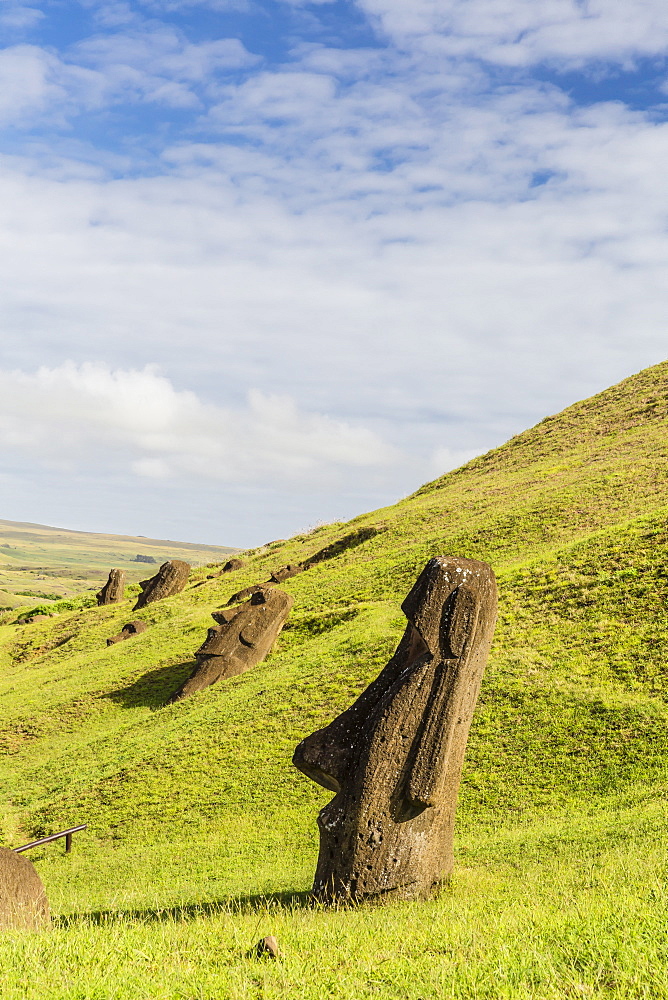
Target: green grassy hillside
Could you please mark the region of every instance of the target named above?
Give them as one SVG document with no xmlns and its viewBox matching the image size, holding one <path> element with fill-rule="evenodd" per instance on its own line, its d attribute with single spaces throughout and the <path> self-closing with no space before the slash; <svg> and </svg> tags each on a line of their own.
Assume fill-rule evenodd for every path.
<svg viewBox="0 0 668 1000">
<path fill-rule="evenodd" d="M 112 566 L 125 570 L 128 582 L 137 582 L 151 574 L 150 565 L 137 560 L 137 555 L 150 558 L 158 565 L 168 559 L 182 559 L 196 566 L 223 557 L 236 549 L 148 538 L 74 531 L 29 523 L 0 520 L 0 610 L 10 609 L 69 598 L 87 590 L 96 591 L 103 585 Z"/>
<path fill-rule="evenodd" d="M 54 845 L 33 853 L 59 920 L 50 935 L 7 935 L 0 943 L 6 997 L 294 998 L 337 997 L 667 997 L 666 950 L 668 851 L 665 846 L 668 739 L 668 366 L 666 362 L 574 406 L 388 508 L 248 553 L 243 571 L 211 579 L 201 567 L 183 594 L 130 615 L 131 604 L 75 610 L 29 626 L 0 624 L 0 834 L 8 846 L 82 821 L 90 824 L 68 858 Z M 436 553 L 483 558 L 491 563 L 499 579 L 500 618 L 468 749 L 458 815 L 457 870 L 451 886 L 434 902 L 335 912 L 310 909 L 305 900 L 317 857 L 316 812 L 331 796 L 290 767 L 294 744 L 346 706 L 386 662 L 405 626 L 400 603 L 426 560 Z M 294 611 L 272 655 L 258 668 L 173 706 L 164 703 L 187 674 L 215 610 L 241 587 L 264 580 L 276 566 L 306 559 L 326 548 L 325 557 L 282 586 L 295 597 Z M 253 940 L 270 931 L 279 935 L 286 955 L 276 964 L 245 957 Z M 104 641 L 133 616 L 149 623 L 147 632 L 110 648 Z"/>
</svg>

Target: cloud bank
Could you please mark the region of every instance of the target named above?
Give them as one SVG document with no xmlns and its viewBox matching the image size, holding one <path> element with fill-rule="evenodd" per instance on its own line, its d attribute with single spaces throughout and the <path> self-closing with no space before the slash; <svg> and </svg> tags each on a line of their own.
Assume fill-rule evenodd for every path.
<svg viewBox="0 0 668 1000">
<path fill-rule="evenodd" d="M 6 5 L 14 34 L 0 53 L 0 117 L 7 135 L 0 153 L 0 213 L 2 441 L 13 465 L 2 516 L 55 520 L 35 508 L 36 467 L 45 471 L 44 506 L 57 494 L 64 510 L 69 479 L 94 469 L 110 512 L 117 490 L 185 489 L 185 482 L 200 483 L 200 538 L 205 541 L 221 490 L 259 491 L 268 513 L 257 533 L 281 535 L 326 516 L 347 516 L 410 491 L 430 476 L 505 439 L 544 416 L 665 356 L 668 297 L 666 54 L 668 23 L 660 3 L 487 0 L 360 0 L 354 4 L 91 2 L 76 7 L 76 30 L 50 33 L 50 12 Z M 245 532 L 241 502 L 208 540 L 233 543 Z M 328 490 L 340 506 L 321 510 Z M 58 425 L 57 443 L 49 446 L 49 427 Z M 133 530 L 130 510 L 118 530 Z M 187 490 L 173 504 L 188 509 Z"/>
</svg>

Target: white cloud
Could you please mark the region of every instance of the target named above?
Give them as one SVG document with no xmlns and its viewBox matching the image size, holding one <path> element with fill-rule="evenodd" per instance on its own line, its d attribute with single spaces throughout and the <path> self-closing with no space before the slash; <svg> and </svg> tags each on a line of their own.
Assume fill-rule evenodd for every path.
<svg viewBox="0 0 668 1000">
<path fill-rule="evenodd" d="M 63 472 L 113 473 L 130 469 L 139 477 L 187 479 L 192 488 L 201 480 L 261 485 L 272 484 L 335 483 L 342 471 L 354 469 L 356 476 L 365 476 L 365 470 L 393 464 L 398 455 L 369 429 L 315 413 L 301 412 L 290 397 L 250 391 L 245 407 L 235 409 L 201 401 L 194 392 L 175 389 L 171 382 L 150 366 L 140 370 L 112 370 L 104 364 L 67 363 L 55 368 L 42 367 L 35 372 L 0 371 L 0 443 L 5 454 L 16 452 L 24 464 L 42 463 L 46 468 Z"/>
<path fill-rule="evenodd" d="M 421 40 L 428 49 L 455 57 L 478 58 L 505 65 L 527 65 L 544 60 L 558 60 L 571 66 L 580 66 L 590 60 L 609 60 L 622 63 L 640 56 L 652 56 L 663 53 L 668 42 L 668 21 L 663 0 L 638 0 L 632 4 L 623 0 L 471 0 L 357 0 L 359 7 L 393 38 L 404 43 Z"/>
</svg>

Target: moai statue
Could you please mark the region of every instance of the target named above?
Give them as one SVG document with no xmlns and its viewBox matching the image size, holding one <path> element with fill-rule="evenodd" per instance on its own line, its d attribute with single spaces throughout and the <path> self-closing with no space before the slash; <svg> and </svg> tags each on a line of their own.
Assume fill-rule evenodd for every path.
<svg viewBox="0 0 668 1000">
<path fill-rule="evenodd" d="M 280 583 L 304 571 L 304 567 L 299 564 L 288 564 L 274 571 L 273 571 L 268 582 L 271 583 Z"/>
<path fill-rule="evenodd" d="M 401 606 L 409 622 L 397 650 L 385 668 L 352 705 L 325 728 L 304 739 L 296 749 L 292 763 L 313 780 L 337 794 L 319 813 L 320 849 L 313 891 L 322 902 L 360 901 L 366 898 L 426 898 L 453 869 L 453 836 L 456 802 L 468 733 L 494 631 L 497 603 L 495 578 L 489 566 L 475 560 L 441 557 L 430 560 Z"/>
<path fill-rule="evenodd" d="M 96 594 L 97 604 L 100 606 L 121 602 L 124 596 L 125 583 L 126 575 L 124 570 L 112 568 L 109 573 L 108 580 L 101 590 Z"/>
<path fill-rule="evenodd" d="M 169 701 L 178 701 L 219 681 L 241 674 L 263 660 L 271 650 L 292 608 L 294 600 L 290 595 L 275 588 L 268 587 L 257 590 L 248 601 L 240 607 L 211 614 L 219 627 L 209 629 L 207 638 L 195 655 L 197 666 L 189 678 Z"/>
<path fill-rule="evenodd" d="M 44 887 L 34 867 L 25 857 L 9 849 L 0 847 L 0 930 L 25 929 L 39 929 L 48 924 L 50 917 L 48 901 Z"/>
<path fill-rule="evenodd" d="M 227 606 L 235 605 L 240 603 L 255 594 L 267 588 L 270 584 L 257 584 L 249 586 L 237 592 L 231 596 L 227 602 Z"/>
<path fill-rule="evenodd" d="M 127 639 L 133 635 L 143 633 L 147 628 L 147 624 L 140 620 L 135 620 L 124 625 L 120 633 L 106 640 L 108 647 L 119 642 Z"/>
<path fill-rule="evenodd" d="M 191 567 L 188 563 L 180 560 L 171 560 L 162 564 L 157 574 L 150 579 L 140 582 L 141 591 L 133 610 L 137 610 L 151 603 L 180 593 L 186 585 Z"/>
<path fill-rule="evenodd" d="M 221 573 L 226 573 L 236 571 L 244 567 L 245 563 L 241 559 L 237 558 L 232 558 L 226 562 L 222 568 Z"/>
</svg>

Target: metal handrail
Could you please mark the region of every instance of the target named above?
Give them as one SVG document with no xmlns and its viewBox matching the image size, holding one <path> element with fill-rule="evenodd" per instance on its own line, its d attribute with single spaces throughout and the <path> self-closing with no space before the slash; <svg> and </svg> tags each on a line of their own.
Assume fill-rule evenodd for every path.
<svg viewBox="0 0 668 1000">
<path fill-rule="evenodd" d="M 21 853 L 28 850 L 56 840 L 65 837 L 66 841 L 65 852 L 68 853 L 71 851 L 72 841 L 72 834 L 87 829 L 87 824 L 83 824 L 55 834 L 53 834 L 22 846 L 12 849 L 16 853 Z"/>
</svg>

